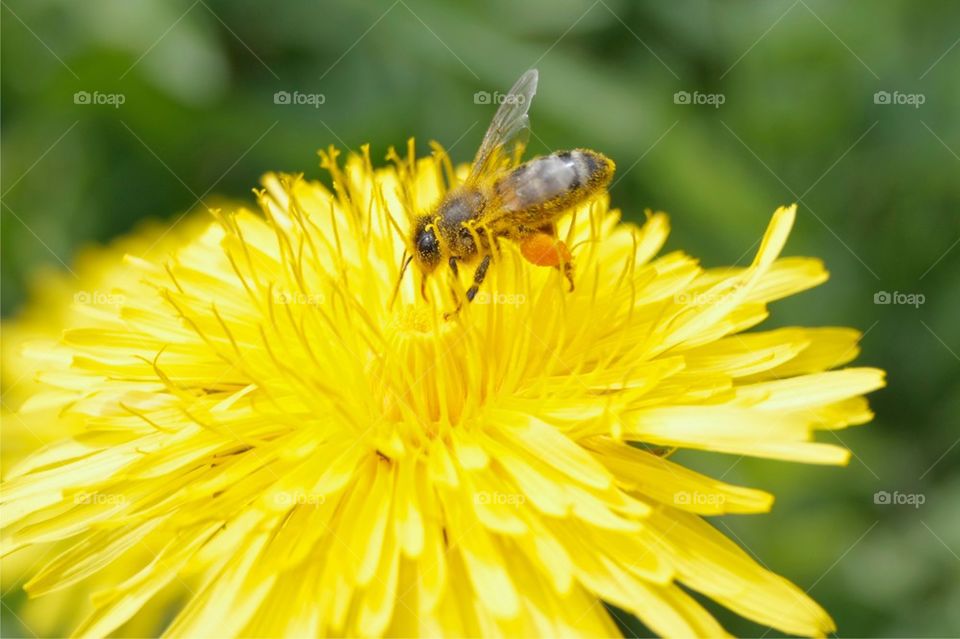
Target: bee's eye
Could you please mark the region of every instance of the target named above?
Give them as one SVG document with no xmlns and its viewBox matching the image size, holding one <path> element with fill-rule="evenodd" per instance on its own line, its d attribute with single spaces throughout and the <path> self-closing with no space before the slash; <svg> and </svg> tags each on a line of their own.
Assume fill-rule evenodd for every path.
<svg viewBox="0 0 960 639">
<path fill-rule="evenodd" d="M 439 254 L 439 244 L 433 228 L 425 228 L 419 235 L 416 242 L 417 251 L 424 257 L 431 257 Z"/>
</svg>

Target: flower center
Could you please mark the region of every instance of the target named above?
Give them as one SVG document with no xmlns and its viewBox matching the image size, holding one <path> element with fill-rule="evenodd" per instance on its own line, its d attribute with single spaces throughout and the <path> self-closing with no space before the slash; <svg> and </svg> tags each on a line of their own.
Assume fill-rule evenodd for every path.
<svg viewBox="0 0 960 639">
<path fill-rule="evenodd" d="M 482 365 L 476 354 L 469 330 L 455 319 L 444 320 L 428 305 L 414 305 L 398 309 L 384 333 L 386 344 L 382 355 L 370 364 L 370 377 L 383 419 L 394 428 L 406 443 L 422 443 L 441 435 L 446 429 L 460 424 L 479 402 L 482 389 Z"/>
</svg>

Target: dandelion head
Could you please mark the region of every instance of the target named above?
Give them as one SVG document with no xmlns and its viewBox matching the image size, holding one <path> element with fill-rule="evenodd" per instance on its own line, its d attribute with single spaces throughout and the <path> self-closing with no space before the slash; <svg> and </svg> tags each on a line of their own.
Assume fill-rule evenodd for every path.
<svg viewBox="0 0 960 639">
<path fill-rule="evenodd" d="M 830 617 L 800 589 L 765 569 L 706 522 L 703 516 L 768 511 L 772 495 L 707 477 L 672 461 L 664 451 L 685 448 L 813 463 L 845 464 L 847 450 L 814 440 L 816 432 L 864 423 L 872 416 L 862 395 L 883 385 L 882 371 L 844 366 L 857 355 L 858 332 L 841 328 L 752 329 L 766 318 L 768 303 L 822 283 L 828 274 L 817 259 L 779 257 L 796 215 L 793 206 L 776 211 L 750 266 L 708 270 L 680 251 L 656 257 L 669 232 L 666 215 L 648 212 L 644 224 L 624 223 L 605 195 L 568 213 L 557 226 L 572 254 L 577 286 L 572 292 L 560 270 L 533 266 L 505 241 L 474 301 L 455 310 L 473 274 L 438 268 L 425 280 L 425 300 L 416 268 L 402 274 L 412 227 L 462 175 L 441 150 L 420 160 L 410 151 L 375 169 L 366 151 L 341 158 L 332 149 L 321 154 L 330 187 L 295 175 L 267 175 L 257 195 L 259 210 L 220 211 L 205 229 L 163 258 L 126 256 L 117 290 L 123 302 L 70 322 L 57 343 L 29 349 L 41 355 L 36 389 L 21 411 L 57 409 L 60 419 L 80 420 L 77 432 L 37 451 L 8 472 L 3 492 L 4 551 L 58 541 L 66 549 L 26 584 L 36 597 L 89 579 L 112 565 L 126 570 L 93 596 L 93 609 L 77 633 L 107 635 L 173 583 L 190 591 L 166 633 L 191 636 L 426 635 L 607 636 L 619 632 L 605 603 L 632 612 L 657 634 L 715 636 L 725 632 L 690 592 L 700 593 L 745 617 L 790 633 L 819 636 L 834 630 Z"/>
</svg>

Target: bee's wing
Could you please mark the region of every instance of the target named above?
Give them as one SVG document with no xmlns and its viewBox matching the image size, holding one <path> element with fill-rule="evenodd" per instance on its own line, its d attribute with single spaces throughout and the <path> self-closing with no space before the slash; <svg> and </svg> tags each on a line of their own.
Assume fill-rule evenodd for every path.
<svg viewBox="0 0 960 639">
<path fill-rule="evenodd" d="M 535 68 L 524 73 L 509 91 L 494 116 L 474 160 L 468 180 L 474 180 L 482 175 L 490 173 L 498 169 L 502 163 L 516 163 L 523 152 L 529 133 L 529 124 L 528 111 L 537 88 L 538 72 Z"/>
</svg>

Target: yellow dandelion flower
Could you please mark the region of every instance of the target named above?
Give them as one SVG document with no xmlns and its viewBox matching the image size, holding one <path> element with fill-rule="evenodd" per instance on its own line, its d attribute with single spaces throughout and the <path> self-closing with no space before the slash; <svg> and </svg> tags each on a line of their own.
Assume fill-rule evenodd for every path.
<svg viewBox="0 0 960 639">
<path fill-rule="evenodd" d="M 3 399 L 0 417 L 3 421 L 3 445 L 0 452 L 3 468 L 8 468 L 45 445 L 82 432 L 84 421 L 80 415 L 60 412 L 56 405 L 23 413 L 15 409 L 44 386 L 35 378 L 45 365 L 45 355 L 55 354 L 57 350 L 44 347 L 46 343 L 58 340 L 64 327 L 81 324 L 93 317 L 110 317 L 124 301 L 119 289 L 135 282 L 138 275 L 122 267 L 122 259 L 125 254 L 164 256 L 209 225 L 209 213 L 190 212 L 173 227 L 155 222 L 147 222 L 107 246 L 86 248 L 79 253 L 69 273 L 53 268 L 40 270 L 29 283 L 29 304 L 3 325 L 2 370 L 0 377 Z M 90 582 L 61 588 L 56 592 L 40 599 L 28 599 L 11 612 L 27 631 L 43 636 L 65 636 L 92 610 L 86 593 L 112 584 L 122 577 L 123 566 L 114 565 L 99 573 Z M 56 547 L 36 546 L 5 559 L 0 579 L 4 593 L 10 593 L 48 560 L 71 546 L 73 542 L 65 540 Z M 149 610 L 143 610 L 120 629 L 125 636 L 151 636 L 162 630 L 165 613 L 186 590 L 174 587 L 152 601 Z M 146 553 L 143 560 L 153 557 Z"/>
<path fill-rule="evenodd" d="M 767 317 L 766 303 L 823 283 L 827 272 L 815 258 L 778 258 L 796 215 L 794 207 L 777 210 L 750 267 L 706 270 L 681 252 L 655 257 L 669 232 L 665 214 L 650 214 L 642 227 L 622 222 L 604 197 L 563 217 L 558 226 L 576 264 L 577 288 L 570 293 L 560 271 L 529 266 L 510 243 L 491 268 L 481 296 L 452 317 L 449 276 L 431 277 L 427 302 L 410 276 L 391 305 L 405 244 L 399 230 L 412 212 L 425 210 L 446 192 L 445 154 L 417 160 L 410 154 L 387 168 L 373 169 L 366 150 L 340 165 L 333 150 L 323 155 L 334 189 L 295 176 L 267 175 L 259 195 L 261 211 L 225 214 L 167 261 L 128 258 L 124 267 L 137 274 L 121 290 L 125 302 L 111 315 L 71 327 L 47 357 L 39 379 L 47 388 L 29 398 L 22 410 L 54 406 L 83 420 L 83 433 L 45 448 L 13 469 L 3 488 L 4 551 L 68 539 L 74 543 L 25 585 L 32 596 L 77 583 L 109 566 L 123 565 L 127 575 L 93 595 L 94 611 L 76 629 L 79 635 L 107 635 L 165 588 L 185 578 L 195 587 L 165 632 L 175 636 L 449 635 L 604 636 L 619 634 L 603 602 L 628 610 L 659 635 L 722 636 L 723 628 L 689 593 L 697 591 L 745 617 L 790 633 L 822 636 L 835 628 L 829 616 L 800 589 L 760 566 L 701 517 L 709 514 L 766 512 L 773 496 L 703 476 L 652 451 L 680 447 L 816 463 L 845 463 L 847 451 L 813 440 L 816 431 L 863 423 L 872 417 L 862 394 L 883 385 L 881 370 L 841 367 L 857 355 L 858 332 L 839 328 L 792 328 L 744 333 Z"/>
</svg>

